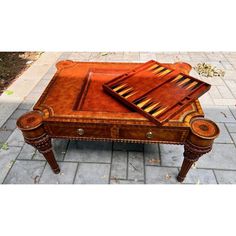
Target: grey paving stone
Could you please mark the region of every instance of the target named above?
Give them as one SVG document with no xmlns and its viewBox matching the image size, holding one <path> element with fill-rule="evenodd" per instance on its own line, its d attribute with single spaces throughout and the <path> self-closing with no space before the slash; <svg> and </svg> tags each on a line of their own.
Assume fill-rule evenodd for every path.
<svg viewBox="0 0 236 236">
<path fill-rule="evenodd" d="M 211 119 L 216 122 L 236 122 L 235 118 L 234 117 L 227 106 L 205 106 L 204 109 L 205 117 L 209 119 Z"/>
<path fill-rule="evenodd" d="M 209 60 L 213 61 L 214 60 L 225 59 L 224 55 L 218 54 L 220 53 L 212 52 L 207 52 L 206 55 L 208 59 Z"/>
<path fill-rule="evenodd" d="M 232 113 L 234 118 L 236 119 L 236 106 L 229 106 L 229 108 Z"/>
<path fill-rule="evenodd" d="M 34 101 L 29 101 L 29 99 L 24 100 L 21 104 L 20 104 L 18 108 L 20 109 L 24 109 L 27 110 L 32 109 L 30 108 L 34 105 Z"/>
<path fill-rule="evenodd" d="M 114 150 L 129 151 L 143 151 L 143 144 L 135 143 L 126 143 L 118 142 L 114 142 L 113 149 Z"/>
<path fill-rule="evenodd" d="M 232 80 L 232 81 L 236 80 L 236 70 L 227 70 L 223 78 L 226 84 L 228 85 L 227 82 L 228 80 Z"/>
<path fill-rule="evenodd" d="M 236 80 L 225 80 L 225 82 L 228 87 L 234 96 L 236 95 Z"/>
<path fill-rule="evenodd" d="M 211 59 L 206 62 L 210 64 L 212 64 L 210 65 L 217 67 L 215 68 L 224 70 L 224 67 L 218 57 L 217 59 L 213 60 Z M 221 58 L 224 59 L 225 61 L 225 58 Z M 208 57 L 208 54 L 207 55 Z"/>
<path fill-rule="evenodd" d="M 69 145 L 68 150 L 65 156 L 64 160 L 66 161 L 87 162 L 107 163 L 111 163 L 112 145 L 112 143 L 108 142 L 93 142 L 75 141 L 71 141 Z"/>
<path fill-rule="evenodd" d="M 79 165 L 74 184 L 108 184 L 109 180 L 110 164 L 103 164 L 85 163 L 79 163 Z"/>
<path fill-rule="evenodd" d="M 199 52 L 188 52 L 188 55 L 193 58 L 201 57 L 205 59 L 205 60 L 208 59 L 209 59 L 206 54 L 206 52 L 202 52 L 198 51 Z"/>
<path fill-rule="evenodd" d="M 43 80 L 45 76 L 46 78 L 47 74 L 55 74 L 56 70 L 57 72 L 56 63 L 59 61 L 61 61 L 60 57 L 57 58 L 55 63 L 51 64 L 51 68 L 50 66 L 47 72 L 46 72 L 42 78 Z"/>
<path fill-rule="evenodd" d="M 209 91 L 208 93 L 206 93 L 202 96 L 199 98 L 199 100 L 202 106 L 204 107 L 205 106 L 210 106 L 208 105 L 213 106 L 214 104 L 214 102 L 211 96 L 210 95 Z"/>
<path fill-rule="evenodd" d="M 17 127 L 9 137 L 6 142 L 7 142 L 9 146 L 21 146 L 21 147 L 23 146 L 25 142 L 24 143 L 24 138 L 21 131 L 20 131 Z"/>
<path fill-rule="evenodd" d="M 59 161 L 63 160 L 64 156 L 65 156 L 69 141 L 68 140 L 58 139 L 53 139 L 52 142 L 53 149 L 56 156 L 56 159 Z"/>
<path fill-rule="evenodd" d="M 182 165 L 183 159 L 184 146 L 182 145 L 176 145 L 164 144 L 160 144 L 161 162 L 161 163 L 163 166 L 174 167 L 179 167 Z"/>
<path fill-rule="evenodd" d="M 157 144 L 144 144 L 144 151 L 145 165 L 155 165 L 159 166 L 161 161 L 160 160 L 159 149 L 159 145 Z"/>
<path fill-rule="evenodd" d="M 17 158 L 18 159 L 31 160 L 34 155 L 36 151 L 36 149 L 32 146 L 26 143 L 25 143 L 22 148 Z"/>
<path fill-rule="evenodd" d="M 191 57 L 189 55 L 185 54 L 183 54 L 179 53 L 176 57 L 177 60 L 175 61 L 183 61 L 189 63 L 191 62 Z"/>
<path fill-rule="evenodd" d="M 222 98 L 227 98 L 225 99 L 230 98 L 228 99 L 233 98 L 234 98 L 234 97 L 229 89 L 225 86 L 217 86 L 219 91 L 222 96 Z"/>
<path fill-rule="evenodd" d="M 219 123 L 217 124 L 220 130 L 220 135 L 216 138 L 214 142 L 217 143 L 233 143 L 233 142 L 224 124 L 223 123 Z"/>
<path fill-rule="evenodd" d="M 227 61 L 221 61 L 221 63 L 226 71 L 229 70 L 233 70 L 234 69 L 232 65 L 232 64 Z"/>
<path fill-rule="evenodd" d="M 192 69 L 190 72 L 190 75 L 196 78 L 201 79 L 200 75 L 197 73 L 198 72 Z M 205 94 L 209 94 L 209 92 L 208 92 Z M 191 64 L 191 63 L 190 62 L 190 64 Z M 192 64 L 192 66 L 193 66 L 193 65 Z"/>
<path fill-rule="evenodd" d="M 10 130 L 11 131 L 15 130 L 16 126 L 16 119 L 8 119 L 5 123 L 1 128 L 1 129 L 6 130 Z"/>
<path fill-rule="evenodd" d="M 38 100 L 42 93 L 46 87 L 46 85 L 42 87 L 39 87 L 39 89 L 43 91 L 39 92 L 31 91 L 27 96 L 28 98 L 32 98 L 34 100 Z"/>
<path fill-rule="evenodd" d="M 41 87 L 42 86 L 36 86 L 31 92 L 32 95 L 34 95 L 34 94 L 38 96 L 38 97 L 42 94 L 45 89 L 45 86 Z"/>
<path fill-rule="evenodd" d="M 125 151 L 113 151 L 113 155 L 111 167 L 111 178 L 126 179 L 127 177 L 127 152 Z"/>
<path fill-rule="evenodd" d="M 37 101 L 39 97 L 32 97 L 29 95 L 28 94 L 25 98 L 25 101 L 26 99 L 27 103 L 31 104 L 29 103 L 34 104 L 37 102 Z M 32 110 L 32 107 L 30 107 L 30 110 Z"/>
<path fill-rule="evenodd" d="M 235 144 L 236 144 L 236 133 L 232 133 L 231 135 Z"/>
<path fill-rule="evenodd" d="M 21 109 L 17 108 L 13 113 L 11 116 L 11 119 L 17 119 L 22 115 L 26 113 L 28 111 L 25 109 Z"/>
<path fill-rule="evenodd" d="M 43 80 L 51 81 L 51 80 L 56 72 L 57 70 L 55 65 L 50 68 L 52 69 L 48 69 L 50 70 L 42 77 L 42 81 Z M 42 86 L 38 87 L 38 85 L 35 89 L 39 92 L 40 90 L 41 92 L 43 88 L 44 91 L 45 87 Z"/>
<path fill-rule="evenodd" d="M 14 164 L 6 178 L 4 182 L 4 184 L 33 184 L 38 183 L 40 177 L 43 171 L 45 165 L 45 161 L 32 161 L 16 160 Z"/>
<path fill-rule="evenodd" d="M 235 71 L 236 69 L 236 59 L 234 58 L 230 59 L 228 59 L 229 62 L 232 66 Z"/>
<path fill-rule="evenodd" d="M 231 58 L 227 58 L 229 63 L 233 66 L 233 69 L 232 70 L 236 71 L 236 58 L 234 57 L 229 57 Z"/>
<path fill-rule="evenodd" d="M 91 56 L 87 59 L 90 61 L 102 62 L 106 62 L 110 60 L 108 60 L 108 55 L 104 55 L 106 54 L 104 52 L 100 52 L 98 53 L 91 53 Z"/>
<path fill-rule="evenodd" d="M 91 61 L 96 61 L 100 62 L 109 61 L 111 60 L 108 60 L 109 55 L 114 54 L 116 53 L 108 52 L 92 52 L 88 60 Z M 122 55 L 124 54 L 122 53 L 121 53 Z"/>
<path fill-rule="evenodd" d="M 124 52 L 124 60 L 127 61 L 131 61 L 129 62 L 135 61 L 139 61 L 140 59 L 140 53 L 138 52 Z"/>
<path fill-rule="evenodd" d="M 8 139 L 9 137 L 12 133 L 12 131 L 8 130 L 0 130 L 0 143 L 5 143 Z"/>
<path fill-rule="evenodd" d="M 53 139 L 52 142 L 53 151 L 55 156 L 55 159 L 58 161 L 62 161 L 66 153 L 67 148 L 69 140 L 68 142 L 68 140 L 58 139 Z M 35 154 L 33 157 L 34 160 L 45 160 L 44 156 L 40 153 L 37 150 Z"/>
<path fill-rule="evenodd" d="M 219 184 L 236 184 L 236 171 L 219 170 L 218 170 L 213 171 L 215 172 L 216 177 Z"/>
<path fill-rule="evenodd" d="M 7 96 L 6 94 L 2 94 L 0 97 L 0 127 L 5 123 L 12 113 L 16 110 L 19 105 L 19 98 L 14 95 L 15 96 Z"/>
<path fill-rule="evenodd" d="M 49 165 L 50 164 L 47 164 L 40 179 L 39 183 L 42 184 L 72 184 L 76 173 L 78 163 L 61 162 L 57 163 L 59 164 L 61 171 L 59 174 L 54 174 Z"/>
<path fill-rule="evenodd" d="M 35 160 L 45 160 L 44 156 L 37 150 L 36 151 L 34 154 L 32 159 Z M 56 156 L 55 157 L 56 159 Z"/>
<path fill-rule="evenodd" d="M 90 58 L 92 53 L 90 52 L 73 52 L 67 57 L 69 61 L 70 60 L 77 60 L 88 61 Z"/>
<path fill-rule="evenodd" d="M 68 59 L 72 53 L 73 52 L 66 52 L 62 53 L 60 57 L 59 56 L 58 61 L 63 60 L 68 60 Z"/>
<path fill-rule="evenodd" d="M 211 86 L 210 91 L 209 89 L 209 93 L 212 98 L 217 98 L 215 99 L 219 98 L 222 98 L 222 96 L 220 92 L 219 91 L 217 86 Z"/>
<path fill-rule="evenodd" d="M 206 61 L 206 57 L 200 56 L 196 56 L 198 57 L 190 57 L 191 59 L 191 63 L 190 63 L 192 67 L 193 67 L 200 63 L 205 63 Z"/>
<path fill-rule="evenodd" d="M 128 155 L 128 179 L 139 180 L 144 180 L 144 164 L 143 153 L 141 152 L 129 152 Z"/>
<path fill-rule="evenodd" d="M 0 183 L 2 183 L 7 174 L 9 170 L 13 164 L 15 160 L 21 149 L 20 147 L 11 147 L 7 150 L 4 150 L 0 149 Z"/>
<path fill-rule="evenodd" d="M 108 62 L 109 61 L 114 61 L 118 62 L 121 61 L 125 61 L 124 54 L 124 52 L 113 52 L 109 53 L 106 57 Z"/>
<path fill-rule="evenodd" d="M 198 169 L 193 169 L 191 168 L 188 173 L 183 183 L 188 184 L 217 184 L 213 171 L 214 170 Z"/>
<path fill-rule="evenodd" d="M 145 167 L 146 171 L 146 184 L 175 184 L 179 182 L 176 179 L 176 178 L 178 174 L 178 170 L 177 168 L 163 167 L 151 166 L 147 166 Z"/>
<path fill-rule="evenodd" d="M 236 123 L 225 123 L 226 126 L 229 132 L 232 133 L 236 132 Z"/>
<path fill-rule="evenodd" d="M 38 84 L 37 85 L 38 88 L 46 88 L 46 87 L 49 83 L 51 81 L 47 80 L 40 80 Z M 33 98 L 35 97 L 31 97 L 30 93 L 27 97 Z"/>
<path fill-rule="evenodd" d="M 224 80 L 222 78 L 218 77 L 207 77 L 201 76 L 200 80 L 201 78 L 201 80 L 206 82 L 207 83 L 211 84 L 212 85 L 225 85 Z"/>
<path fill-rule="evenodd" d="M 162 55 L 158 53 L 156 53 L 156 57 L 157 59 L 156 60 L 161 63 L 168 63 L 169 61 L 169 57 L 166 55 Z M 173 58 L 170 59 L 173 60 Z"/>
<path fill-rule="evenodd" d="M 144 181 L 140 181 L 128 180 L 113 179 L 110 181 L 110 184 L 144 184 Z"/>
<path fill-rule="evenodd" d="M 213 100 L 216 105 L 225 106 L 232 106 L 236 104 L 236 99 L 227 99 L 221 98 L 223 99 L 213 99 Z"/>
<path fill-rule="evenodd" d="M 236 170 L 236 149 L 234 144 L 214 144 L 211 152 L 206 154 L 199 159 L 196 165 L 197 165 L 198 168 L 204 168 L 223 169 Z"/>
<path fill-rule="evenodd" d="M 163 57 L 161 62 L 164 63 L 174 63 L 178 61 L 178 60 L 175 55 L 166 55 L 164 58 Z"/>
<path fill-rule="evenodd" d="M 140 52 L 140 61 L 145 61 L 145 62 L 149 60 L 157 60 L 156 53 L 148 52 Z"/>
<path fill-rule="evenodd" d="M 235 55 L 234 54 L 233 52 L 222 52 L 222 53 L 225 57 L 226 59 L 231 58 Z"/>
</svg>

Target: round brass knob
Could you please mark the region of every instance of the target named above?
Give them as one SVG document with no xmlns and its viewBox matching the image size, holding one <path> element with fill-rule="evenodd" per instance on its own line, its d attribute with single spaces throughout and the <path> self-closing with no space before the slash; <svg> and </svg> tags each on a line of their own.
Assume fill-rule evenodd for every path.
<svg viewBox="0 0 236 236">
<path fill-rule="evenodd" d="M 150 131 L 146 133 L 146 137 L 149 139 L 153 138 L 153 133 Z"/>
<path fill-rule="evenodd" d="M 78 130 L 77 128 L 77 133 L 82 136 L 84 133 L 84 129 L 80 128 Z"/>
</svg>

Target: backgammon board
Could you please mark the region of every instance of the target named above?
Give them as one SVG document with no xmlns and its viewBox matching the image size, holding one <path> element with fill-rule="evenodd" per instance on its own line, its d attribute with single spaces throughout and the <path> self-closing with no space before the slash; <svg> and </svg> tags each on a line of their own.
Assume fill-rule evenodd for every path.
<svg viewBox="0 0 236 236">
<path fill-rule="evenodd" d="M 210 89 L 210 85 L 206 83 L 181 72 L 181 71 L 169 67 L 152 60 L 144 64 L 133 69 L 128 72 L 121 75 L 108 82 L 103 85 L 103 89 L 122 102 L 140 113 L 158 125 L 160 125 L 166 122 L 203 94 Z"/>
</svg>

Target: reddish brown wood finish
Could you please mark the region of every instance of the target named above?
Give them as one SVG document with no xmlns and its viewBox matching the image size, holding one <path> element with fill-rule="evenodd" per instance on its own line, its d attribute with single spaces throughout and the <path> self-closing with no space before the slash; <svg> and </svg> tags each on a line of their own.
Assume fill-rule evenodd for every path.
<svg viewBox="0 0 236 236">
<path fill-rule="evenodd" d="M 219 128 L 213 121 L 202 118 L 194 118 L 190 123 L 190 131 L 188 136 L 185 142 L 184 149 L 184 160 L 180 171 L 177 177 L 178 182 L 182 182 L 186 176 L 187 173 L 191 167 L 193 163 L 197 161 L 202 155 L 211 151 L 213 142 L 215 138 L 219 135 Z"/>
<path fill-rule="evenodd" d="M 194 101 L 200 96 L 210 89 L 210 85 L 204 82 L 183 73 L 178 69 L 174 70 L 170 66 L 165 66 L 155 61 L 152 60 L 129 71 L 124 74 L 119 76 L 103 85 L 104 90 L 112 95 L 116 99 L 120 101 L 127 106 L 132 108 L 146 117 L 151 121 L 160 126 L 182 110 L 188 105 Z"/>
<path fill-rule="evenodd" d="M 204 115 L 198 100 L 195 101 L 186 107 L 167 122 L 163 126 L 159 127 L 138 113 L 124 106 L 103 91 L 102 84 L 140 65 L 142 63 L 111 63 L 60 61 L 57 65 L 58 70 L 42 95 L 34 107 L 34 111 L 25 114 L 18 119 L 17 124 L 22 131 L 26 142 L 32 145 L 36 148 L 43 154 L 55 173 L 59 173 L 60 170 L 54 157 L 51 145 L 51 138 L 60 138 L 80 140 L 89 140 L 112 141 L 142 143 L 156 143 L 185 144 L 185 159 L 178 177 L 179 182 L 183 180 L 192 164 L 195 161 L 203 154 L 210 150 L 212 143 L 218 132 L 218 129 L 213 122 L 209 122 L 202 118 Z M 180 69 L 185 73 L 189 73 L 191 68 L 186 64 L 182 63 L 168 64 L 169 67 Z M 200 118 L 201 125 L 192 121 Z"/>
<path fill-rule="evenodd" d="M 27 113 L 20 117 L 17 122 L 18 127 L 20 128 L 23 133 L 26 144 L 27 143 L 33 146 L 41 153 L 42 153 L 45 158 L 48 162 L 52 169 L 56 174 L 60 172 L 60 169 L 56 161 L 52 150 L 51 139 L 49 135 L 47 133 L 44 128 L 43 119 L 43 117 L 41 113 L 37 111 L 34 111 Z"/>
</svg>

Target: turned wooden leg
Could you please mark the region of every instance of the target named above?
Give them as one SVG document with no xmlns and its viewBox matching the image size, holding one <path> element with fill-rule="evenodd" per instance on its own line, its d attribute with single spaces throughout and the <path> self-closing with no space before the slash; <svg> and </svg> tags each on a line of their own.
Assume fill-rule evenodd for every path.
<svg viewBox="0 0 236 236">
<path fill-rule="evenodd" d="M 33 146 L 41 153 L 42 153 L 45 158 L 48 162 L 50 166 L 54 173 L 58 174 L 60 171 L 60 169 L 54 156 L 52 149 L 51 139 L 46 132 L 43 125 L 43 119 L 41 113 L 36 111 L 32 111 L 32 112 L 27 113 L 20 117 L 17 121 L 17 125 L 22 132 L 26 143 L 27 143 Z"/>
<path fill-rule="evenodd" d="M 195 145 L 191 143 L 187 140 L 184 146 L 184 159 L 182 164 L 181 169 L 177 177 L 177 179 L 179 182 L 183 182 L 189 170 L 194 163 L 204 154 L 211 151 L 212 147 L 212 145 L 211 145 L 207 147 L 203 148 L 199 146 L 195 146 Z"/>
<path fill-rule="evenodd" d="M 183 182 L 189 170 L 193 164 L 194 162 L 198 161 L 198 160 L 202 155 L 211 151 L 213 142 L 215 138 L 219 135 L 219 129 L 218 127 L 213 121 L 202 118 L 195 118 L 194 120 L 190 122 L 190 131 L 184 145 L 184 159 L 182 164 L 181 169 L 177 177 L 178 182 Z"/>
<path fill-rule="evenodd" d="M 48 162 L 50 166 L 54 173 L 58 174 L 60 171 L 60 169 L 55 159 L 54 154 L 52 150 L 51 139 L 45 132 L 42 136 L 38 137 L 30 138 L 24 137 L 24 138 L 26 142 L 27 143 L 35 147 L 45 158 Z"/>
</svg>

